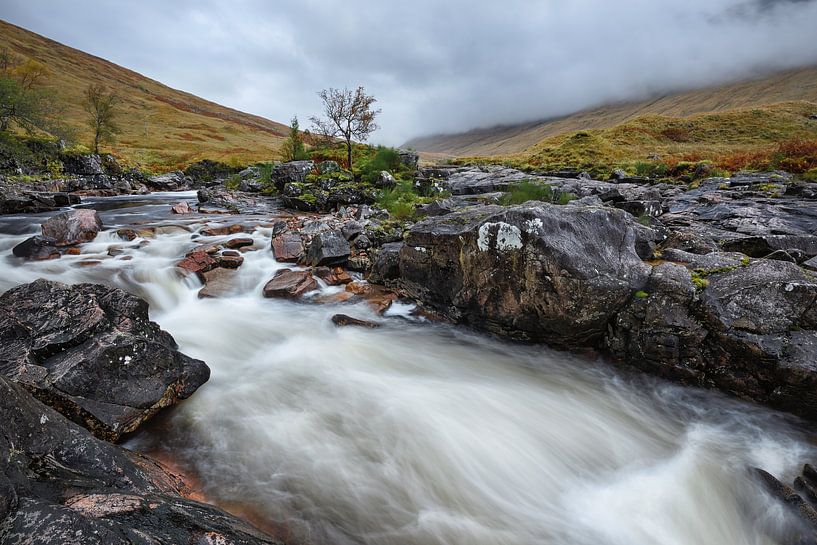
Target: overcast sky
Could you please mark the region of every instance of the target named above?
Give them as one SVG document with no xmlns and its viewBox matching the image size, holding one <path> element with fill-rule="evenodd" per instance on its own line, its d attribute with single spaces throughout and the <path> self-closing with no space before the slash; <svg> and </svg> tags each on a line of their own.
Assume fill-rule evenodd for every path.
<svg viewBox="0 0 817 545">
<path fill-rule="evenodd" d="M 174 87 L 235 108 L 286 123 L 296 113 L 305 129 L 307 118 L 321 109 L 316 92 L 323 88 L 363 85 L 383 109 L 375 142 L 397 145 L 413 136 L 552 117 L 609 101 L 639 98 L 669 90 L 699 86 L 770 70 L 817 63 L 817 0 L 403 0 L 143 0 L 128 2 L 113 0 L 3 0 L 0 18 L 129 68 Z"/>
</svg>

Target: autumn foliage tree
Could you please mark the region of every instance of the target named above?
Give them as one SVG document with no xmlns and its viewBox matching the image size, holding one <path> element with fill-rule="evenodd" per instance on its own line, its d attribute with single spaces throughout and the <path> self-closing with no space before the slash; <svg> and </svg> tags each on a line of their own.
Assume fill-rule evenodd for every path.
<svg viewBox="0 0 817 545">
<path fill-rule="evenodd" d="M 380 110 L 375 110 L 371 107 L 377 100 L 372 96 L 366 95 L 363 87 L 359 86 L 356 90 L 330 88 L 317 93 L 323 102 L 325 118 L 313 117 L 309 118 L 316 133 L 328 139 L 343 138 L 347 151 L 347 167 L 352 171 L 352 146 L 353 140 L 366 141 L 371 133 L 379 127 L 374 121 Z"/>
<path fill-rule="evenodd" d="M 92 84 L 86 89 L 83 101 L 83 107 L 88 115 L 87 122 L 93 132 L 92 148 L 94 153 L 99 153 L 99 144 L 113 142 L 116 134 L 121 131 L 115 121 L 116 113 L 116 108 L 120 101 L 119 97 L 113 91 L 109 92 L 105 86 L 100 84 Z"/>
<path fill-rule="evenodd" d="M 24 60 L 5 48 L 0 51 L 0 131 L 6 132 L 14 126 L 32 133 L 37 129 L 58 134 L 62 133 L 57 117 L 61 110 L 53 92 L 42 85 L 49 72 L 44 64 L 32 59 Z"/>
</svg>

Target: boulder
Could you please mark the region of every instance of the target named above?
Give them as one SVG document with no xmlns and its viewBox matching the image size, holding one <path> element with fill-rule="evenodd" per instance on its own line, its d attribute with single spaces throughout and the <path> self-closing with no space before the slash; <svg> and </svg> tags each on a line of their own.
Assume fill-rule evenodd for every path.
<svg viewBox="0 0 817 545">
<path fill-rule="evenodd" d="M 103 164 L 102 158 L 97 154 L 65 154 L 61 157 L 65 174 L 89 176 L 90 175 L 102 175 L 106 174 Z"/>
<path fill-rule="evenodd" d="M 280 262 L 295 263 L 299 261 L 304 255 L 305 250 L 301 236 L 297 233 L 289 232 L 285 232 L 272 239 L 271 244 L 272 249 L 275 260 Z"/>
<path fill-rule="evenodd" d="M 301 183 L 305 181 L 307 176 L 314 168 L 314 161 L 290 161 L 273 167 L 271 178 L 275 186 L 279 191 L 284 189 L 287 184 L 294 183 Z"/>
<path fill-rule="evenodd" d="M 421 221 L 413 226 L 400 252 L 399 285 L 410 295 L 455 320 L 508 337 L 565 346 L 592 346 L 601 339 L 611 318 L 628 303 L 634 292 L 646 286 L 650 269 L 636 254 L 637 229 L 641 228 L 628 213 L 605 207 L 538 205 L 527 204 L 508 208 L 497 206 L 476 207 Z"/>
<path fill-rule="evenodd" d="M 227 240 L 224 244 L 225 247 L 231 249 L 237 249 L 242 247 L 251 246 L 254 244 L 254 240 L 250 237 L 237 237 Z"/>
<path fill-rule="evenodd" d="M 67 246 L 92 241 L 102 228 L 102 222 L 97 211 L 88 209 L 79 209 L 61 213 L 51 217 L 43 223 L 41 228 L 43 236 L 53 240 L 56 246 Z"/>
<path fill-rule="evenodd" d="M 156 191 L 176 191 L 188 189 L 192 186 L 192 180 L 180 171 L 173 172 L 150 177 L 144 182 L 147 186 Z"/>
<path fill-rule="evenodd" d="M 377 253 L 373 264 L 373 268 L 369 280 L 373 282 L 383 282 L 399 278 L 400 274 L 400 253 L 404 245 L 404 242 L 395 242 L 391 243 L 387 243 L 380 247 Z"/>
<path fill-rule="evenodd" d="M 0 422 L 0 499 L 1 542 L 6 543 L 36 543 L 40 545 L 61 545 L 71 543 L 94 545 L 128 545 L 136 543 L 218 543 L 228 545 L 255 545 L 279 543 L 248 524 L 215 507 L 182 497 L 189 493 L 181 479 L 167 472 L 158 463 L 138 454 L 100 440 L 33 397 L 21 387 L 0 376 L 0 411 L 5 416 Z"/>
<path fill-rule="evenodd" d="M 210 271 L 203 273 L 203 281 L 205 285 L 198 293 L 198 298 L 218 298 L 230 293 L 235 287 L 236 271 L 228 268 L 217 268 Z"/>
<path fill-rule="evenodd" d="M 395 187 L 397 182 L 395 178 L 387 171 L 381 171 L 376 181 L 375 185 L 380 188 L 389 189 Z"/>
<path fill-rule="evenodd" d="M 288 269 L 283 269 L 278 271 L 270 281 L 263 287 L 263 296 L 269 298 L 283 298 L 296 299 L 308 292 L 318 288 L 318 284 L 309 271 L 295 271 Z"/>
<path fill-rule="evenodd" d="M 38 236 L 33 236 L 15 246 L 12 250 L 13 255 L 27 260 L 38 261 L 60 258 L 61 254 L 56 247 L 54 240 L 46 237 Z"/>
<path fill-rule="evenodd" d="M 336 267 L 332 268 L 328 267 L 317 267 L 313 269 L 312 274 L 316 277 L 322 280 L 327 284 L 331 286 L 348 284 L 348 283 L 352 282 L 352 277 L 340 267 Z"/>
<path fill-rule="evenodd" d="M 176 266 L 197 275 L 201 278 L 203 274 L 217 267 L 219 263 L 217 258 L 214 257 L 202 250 L 194 251 L 188 253 L 183 260 L 179 262 Z"/>
<path fill-rule="evenodd" d="M 329 231 L 317 234 L 313 239 L 310 245 L 306 260 L 307 264 L 312 266 L 333 265 L 337 265 L 345 263 L 348 259 L 351 253 L 351 249 L 349 243 L 344 237 L 341 231 Z"/>
<path fill-rule="evenodd" d="M 817 380 L 817 283 L 794 263 L 762 259 L 720 270 L 716 270 L 693 282 L 689 271 L 679 265 L 665 264 L 655 268 L 648 285 L 612 323 L 607 338 L 607 346 L 614 355 L 636 367 L 664 376 L 700 386 L 715 388 L 811 419 L 817 419 L 817 401 L 813 394 Z"/>
<path fill-rule="evenodd" d="M 204 363 L 181 354 L 171 336 L 149 320 L 147 302 L 118 289 L 94 284 L 69 285 L 43 280 L 10 289 L 0 297 L 0 369 L 5 376 L 24 386 L 37 397 L 102 438 L 112 441 L 132 431 L 160 410 L 188 397 L 209 378 L 209 369 Z"/>
<path fill-rule="evenodd" d="M 419 154 L 413 151 L 409 150 L 398 150 L 398 153 L 401 163 L 408 168 L 412 170 L 416 170 L 418 166 L 419 160 Z"/>
<path fill-rule="evenodd" d="M 171 213 L 176 214 L 188 214 L 193 212 L 188 202 L 184 201 L 180 201 L 171 207 Z"/>
</svg>

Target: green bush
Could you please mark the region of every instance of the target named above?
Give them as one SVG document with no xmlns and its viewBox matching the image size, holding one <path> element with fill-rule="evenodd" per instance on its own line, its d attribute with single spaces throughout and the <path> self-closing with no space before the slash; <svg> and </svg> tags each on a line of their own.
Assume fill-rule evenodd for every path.
<svg viewBox="0 0 817 545">
<path fill-rule="evenodd" d="M 418 195 L 415 191 L 411 180 L 400 180 L 394 188 L 383 190 L 379 193 L 377 201 L 378 206 L 388 211 L 392 217 L 401 221 L 411 219 L 415 216 L 417 205 L 428 203 L 430 199 Z"/>
<path fill-rule="evenodd" d="M 546 202 L 552 202 L 554 196 L 552 187 L 545 184 L 539 184 L 526 180 L 510 187 L 508 192 L 500 199 L 500 204 L 507 206 L 517 204 L 521 204 L 528 201 L 535 200 Z"/>
<path fill-rule="evenodd" d="M 240 174 L 231 174 L 225 182 L 225 188 L 229 190 L 236 190 L 240 187 L 241 179 Z"/>
<path fill-rule="evenodd" d="M 360 177 L 362 181 L 369 183 L 375 183 L 379 177 L 382 171 L 386 171 L 399 178 L 406 170 L 400 159 L 398 152 L 392 148 L 388 148 L 380 146 L 372 157 L 367 161 L 363 162 L 360 168 Z"/>
</svg>

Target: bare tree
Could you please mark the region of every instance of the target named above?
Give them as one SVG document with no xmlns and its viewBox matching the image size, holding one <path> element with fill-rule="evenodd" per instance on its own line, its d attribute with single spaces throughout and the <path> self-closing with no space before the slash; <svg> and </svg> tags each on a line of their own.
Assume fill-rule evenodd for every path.
<svg viewBox="0 0 817 545">
<path fill-rule="evenodd" d="M 93 153 L 99 153 L 99 143 L 113 142 L 115 135 L 121 131 L 115 121 L 116 107 L 120 101 L 119 97 L 113 91 L 109 92 L 106 87 L 100 84 L 92 84 L 86 90 L 83 103 L 83 107 L 88 114 L 88 123 L 94 133 L 93 144 Z"/>
<path fill-rule="evenodd" d="M 366 95 L 363 87 L 359 86 L 354 92 L 346 88 L 342 90 L 331 88 L 318 93 L 323 102 L 326 119 L 315 117 L 310 118 L 316 132 L 327 138 L 343 138 L 347 148 L 347 164 L 350 171 L 352 170 L 352 140 L 365 141 L 371 133 L 378 128 L 374 120 L 381 110 L 372 110 L 372 104 L 377 101 L 374 97 Z"/>
</svg>

